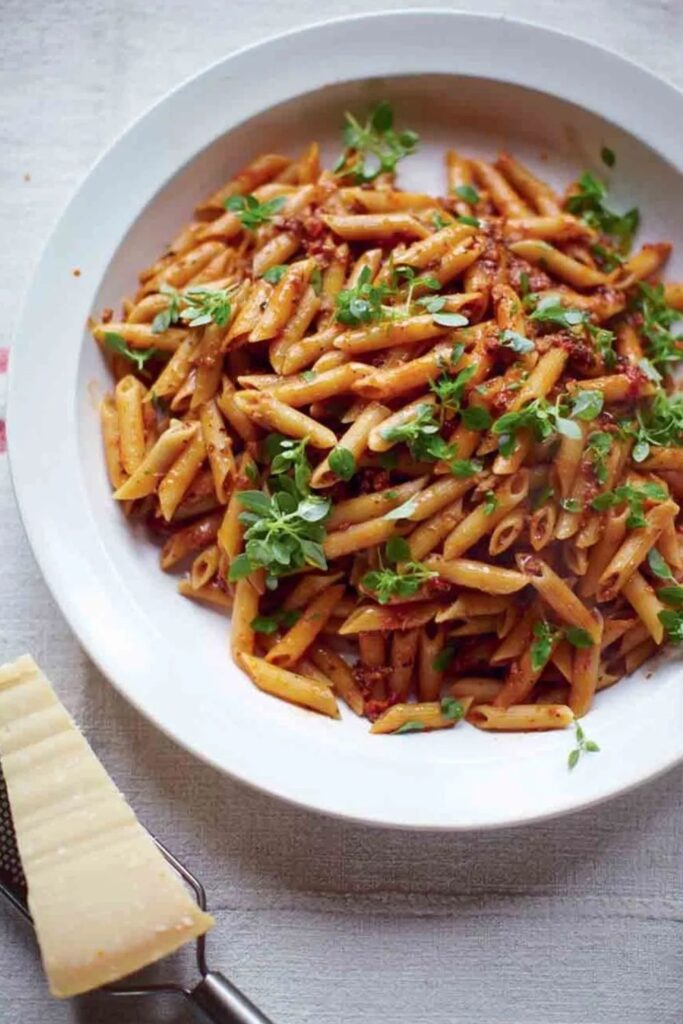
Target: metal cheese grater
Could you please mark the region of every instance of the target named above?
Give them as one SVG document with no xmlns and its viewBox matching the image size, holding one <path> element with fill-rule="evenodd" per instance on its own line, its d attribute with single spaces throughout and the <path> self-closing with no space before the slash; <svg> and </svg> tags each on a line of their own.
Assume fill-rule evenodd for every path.
<svg viewBox="0 0 683 1024">
<path fill-rule="evenodd" d="M 137 986 L 129 986 L 118 984 L 107 986 L 102 990 L 114 996 L 145 996 L 157 993 L 173 994 L 184 998 L 201 1024 L 273 1024 L 247 998 L 220 973 L 208 969 L 205 953 L 205 936 L 200 936 L 196 942 L 197 966 L 202 979 L 191 990 L 174 983 Z M 0 892 L 30 924 L 31 919 L 27 904 L 27 888 L 18 852 L 4 777 L 0 768 Z M 159 841 L 154 839 L 166 859 L 193 891 L 201 909 L 206 911 L 206 894 L 202 885 Z"/>
</svg>

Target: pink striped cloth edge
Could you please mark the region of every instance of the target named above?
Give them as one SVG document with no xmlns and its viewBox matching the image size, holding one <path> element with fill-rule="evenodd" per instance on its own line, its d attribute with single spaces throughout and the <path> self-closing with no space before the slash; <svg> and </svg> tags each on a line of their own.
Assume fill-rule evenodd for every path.
<svg viewBox="0 0 683 1024">
<path fill-rule="evenodd" d="M 9 356 L 9 350 L 0 346 L 0 456 L 6 451 L 6 429 L 5 418 L 7 378 L 7 372 Z"/>
</svg>

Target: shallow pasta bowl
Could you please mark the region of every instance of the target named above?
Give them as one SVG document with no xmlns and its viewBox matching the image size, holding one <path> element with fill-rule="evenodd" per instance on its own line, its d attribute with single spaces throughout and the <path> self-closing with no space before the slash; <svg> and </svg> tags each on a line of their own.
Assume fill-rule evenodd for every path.
<svg viewBox="0 0 683 1024">
<path fill-rule="evenodd" d="M 562 185 L 585 166 L 596 168 L 603 145 L 615 151 L 614 202 L 635 203 L 644 211 L 644 236 L 683 244 L 683 212 L 680 208 L 683 98 L 677 91 L 621 58 L 574 39 L 528 25 L 450 11 L 386 13 L 314 26 L 230 56 L 181 86 L 136 122 L 98 162 L 71 202 L 46 247 L 28 296 L 13 352 L 10 381 L 10 450 L 17 497 L 34 553 L 59 604 L 89 654 L 124 695 L 168 734 L 205 761 L 270 793 L 314 809 L 372 823 L 415 828 L 479 828 L 518 823 L 575 809 L 615 794 L 670 767 L 683 757 L 683 694 L 676 666 L 662 663 L 648 679 L 640 672 L 599 697 L 585 727 L 603 752 L 583 758 L 573 773 L 566 768 L 572 734 L 494 735 L 463 725 L 450 732 L 398 737 L 369 736 L 368 723 L 347 715 L 338 723 L 279 702 L 259 692 L 229 660 L 225 618 L 178 597 L 173 579 L 158 572 L 156 551 L 122 516 L 110 498 L 99 436 L 97 397 L 107 386 L 106 370 L 84 327 L 90 311 L 117 304 L 134 285 L 137 269 L 147 265 L 189 216 L 194 205 L 249 159 L 264 149 L 294 153 L 317 137 L 328 160 L 336 155 L 343 111 L 390 99 L 403 123 L 420 131 L 424 144 L 399 173 L 401 185 L 443 190 L 443 152 L 448 145 L 489 156 L 507 147 L 552 182 Z"/>
</svg>

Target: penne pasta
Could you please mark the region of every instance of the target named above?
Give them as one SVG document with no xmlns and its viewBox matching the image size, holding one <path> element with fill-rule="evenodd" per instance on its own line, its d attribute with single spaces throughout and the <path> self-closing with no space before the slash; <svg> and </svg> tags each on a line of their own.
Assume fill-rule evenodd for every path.
<svg viewBox="0 0 683 1024">
<path fill-rule="evenodd" d="M 324 167 L 316 140 L 294 155 L 258 154 L 215 189 L 138 277 L 137 290 L 89 322 L 113 384 L 99 405 L 107 477 L 124 516 L 160 542 L 162 571 L 183 570 L 178 593 L 208 607 L 232 612 L 230 643 L 233 658 L 263 692 L 337 719 L 340 700 L 381 734 L 449 728 L 462 717 L 483 731 L 562 729 L 590 711 L 600 692 L 643 664 L 661 645 L 682 635 L 683 535 L 683 416 L 675 379 L 683 348 L 676 322 L 683 310 L 683 284 L 661 280 L 672 246 L 663 240 L 630 251 L 636 211 L 613 215 L 601 183 L 587 171 L 561 193 L 507 151 L 491 159 L 448 150 L 442 189 L 402 188 L 394 164 L 418 146 L 414 132 L 394 128 L 383 104 L 363 122 L 348 114 L 343 153 L 334 170 Z"/>
</svg>

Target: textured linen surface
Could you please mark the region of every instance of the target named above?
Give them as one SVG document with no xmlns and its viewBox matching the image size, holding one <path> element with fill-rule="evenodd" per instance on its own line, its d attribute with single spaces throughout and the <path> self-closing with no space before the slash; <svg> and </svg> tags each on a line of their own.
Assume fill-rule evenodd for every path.
<svg viewBox="0 0 683 1024">
<path fill-rule="evenodd" d="M 683 1019 L 683 824 L 682 769 L 591 812 L 523 829 L 480 835 L 403 834 L 344 824 L 290 808 L 232 782 L 192 759 L 148 724 L 107 684 L 78 646 L 40 578 L 23 535 L 11 494 L 6 457 L 0 453 L 0 661 L 30 650 L 47 671 L 143 821 L 204 879 L 218 923 L 208 943 L 212 963 L 230 975 L 279 1024 L 598 1024 L 673 1024 Z M 236 0 L 0 0 L 0 303 L 0 404 L 6 358 L 21 296 L 51 223 L 97 154 L 128 122 L 170 87 L 228 52 L 270 34 L 335 15 L 408 6 L 388 0 L 290 0 L 283 4 Z M 476 9 L 562 28 L 614 48 L 683 87 L 680 45 L 683 34 L 683 0 L 481 0 Z M 59 1004 L 47 996 L 31 936 L 21 921 L 0 906 L 0 1023 L 5 1024 L 125 1024 L 188 1021 L 187 1011 L 170 1000 L 115 1002 L 100 996 Z M 191 955 L 184 952 L 149 974 L 191 976 Z M 415 0 L 412 7 L 439 6 Z"/>
</svg>

